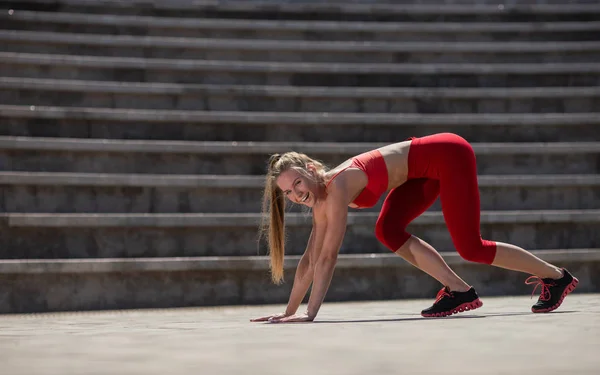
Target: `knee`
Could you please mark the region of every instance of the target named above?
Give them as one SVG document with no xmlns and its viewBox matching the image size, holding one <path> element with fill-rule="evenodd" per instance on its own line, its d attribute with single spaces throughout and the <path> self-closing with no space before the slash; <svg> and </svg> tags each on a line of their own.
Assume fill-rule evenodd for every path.
<svg viewBox="0 0 600 375">
<path fill-rule="evenodd" d="M 481 258 L 480 253 L 477 248 L 472 250 L 470 248 L 468 251 L 456 249 L 461 257 L 466 260 L 470 262 L 479 263 L 484 263 Z"/>
<path fill-rule="evenodd" d="M 393 225 L 383 218 L 379 218 L 376 223 L 375 228 L 375 234 L 377 239 L 390 250 L 394 252 L 400 248 L 408 239 L 411 235 L 406 232 L 404 227 L 400 227 L 397 225 Z"/>
<path fill-rule="evenodd" d="M 494 260 L 496 253 L 496 242 L 480 239 L 477 241 L 475 241 L 469 244 L 462 244 L 459 246 L 457 246 L 457 251 L 462 258 L 468 261 L 477 263 L 488 264 L 492 264 Z"/>
</svg>

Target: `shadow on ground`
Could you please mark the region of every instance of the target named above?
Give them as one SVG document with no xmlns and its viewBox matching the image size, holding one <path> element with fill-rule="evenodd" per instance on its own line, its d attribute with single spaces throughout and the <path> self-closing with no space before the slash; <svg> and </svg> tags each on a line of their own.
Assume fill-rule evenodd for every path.
<svg viewBox="0 0 600 375">
<path fill-rule="evenodd" d="M 411 314 L 404 314 L 411 317 L 403 318 L 394 318 L 372 319 L 346 320 L 318 320 L 311 323 L 326 324 L 353 323 L 364 323 L 387 322 L 417 321 L 445 320 L 460 319 L 492 318 L 497 317 L 535 315 L 530 312 L 509 312 L 507 313 L 492 313 L 484 315 L 476 315 L 454 316 L 445 317 L 425 318 Z M 556 311 L 549 314 L 560 314 L 575 313 L 580 311 L 562 311 L 556 312 Z M 266 323 L 269 324 L 282 324 L 280 323 Z"/>
</svg>

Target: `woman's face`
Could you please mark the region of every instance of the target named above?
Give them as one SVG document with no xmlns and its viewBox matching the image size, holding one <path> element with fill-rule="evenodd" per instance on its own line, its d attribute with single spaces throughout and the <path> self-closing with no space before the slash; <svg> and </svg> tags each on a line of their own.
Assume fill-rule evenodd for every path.
<svg viewBox="0 0 600 375">
<path fill-rule="evenodd" d="M 319 191 L 318 186 L 315 181 L 311 179 L 296 169 L 290 168 L 280 174 L 276 180 L 277 185 L 283 192 L 284 196 L 292 202 L 310 207 L 314 206 L 319 196 Z"/>
</svg>

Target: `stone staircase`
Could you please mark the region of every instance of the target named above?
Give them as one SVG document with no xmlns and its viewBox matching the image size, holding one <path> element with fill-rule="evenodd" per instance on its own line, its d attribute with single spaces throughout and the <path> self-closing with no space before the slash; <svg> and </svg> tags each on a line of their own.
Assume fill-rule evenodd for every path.
<svg viewBox="0 0 600 375">
<path fill-rule="evenodd" d="M 177 1 L 0 0 L 0 313 L 239 304 L 286 303 L 296 262 L 305 248 L 310 228 L 310 217 L 296 207 L 289 207 L 285 285 L 270 286 L 265 247 L 256 243 L 264 171 L 269 153 L 302 150 L 332 166 L 351 156 L 386 143 L 443 131 L 456 132 L 471 141 L 476 152 L 481 190 L 483 237 L 524 246 L 547 260 L 567 266 L 581 278 L 580 292 L 600 291 L 600 5 L 595 1 L 532 1 L 506 2 L 458 0 L 319 2 L 313 1 Z M 385 249 L 372 234 L 379 205 L 366 211 L 351 210 L 348 229 L 327 301 L 432 297 L 440 285 Z M 454 269 L 484 295 L 528 293 L 523 274 L 465 262 L 454 251 L 437 202 L 409 228 L 438 248 Z"/>
</svg>

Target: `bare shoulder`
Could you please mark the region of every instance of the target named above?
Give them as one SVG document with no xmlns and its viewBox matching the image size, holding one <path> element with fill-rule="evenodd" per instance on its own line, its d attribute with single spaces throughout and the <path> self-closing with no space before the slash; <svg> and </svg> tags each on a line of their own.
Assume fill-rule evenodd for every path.
<svg viewBox="0 0 600 375">
<path fill-rule="evenodd" d="M 332 181 L 330 185 L 327 187 L 326 196 L 318 205 L 313 207 L 313 226 L 326 227 L 328 219 L 332 214 L 334 212 L 348 209 L 348 204 L 351 200 L 348 183 L 348 178 L 345 172 Z"/>
<path fill-rule="evenodd" d="M 357 194 L 366 186 L 368 179 L 364 172 L 356 168 L 350 168 L 345 170 L 333 179 L 327 187 L 327 197 L 324 203 L 328 212 L 332 207 L 341 205 L 346 206 L 354 199 L 356 194 Z"/>
<path fill-rule="evenodd" d="M 348 205 L 353 199 L 351 191 L 353 184 L 348 181 L 349 177 L 345 174 L 344 176 L 340 176 L 340 180 L 333 183 L 328 190 L 327 197 L 324 203 L 323 212 L 327 220 L 338 220 L 341 216 L 345 216 L 348 211 Z"/>
<path fill-rule="evenodd" d="M 329 170 L 325 173 L 325 181 L 327 182 L 329 181 L 336 176 L 341 172 L 345 170 L 349 167 L 350 167 L 352 163 L 352 159 L 348 159 Z"/>
</svg>

